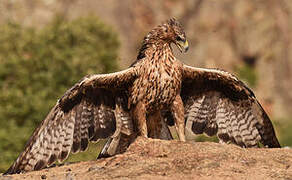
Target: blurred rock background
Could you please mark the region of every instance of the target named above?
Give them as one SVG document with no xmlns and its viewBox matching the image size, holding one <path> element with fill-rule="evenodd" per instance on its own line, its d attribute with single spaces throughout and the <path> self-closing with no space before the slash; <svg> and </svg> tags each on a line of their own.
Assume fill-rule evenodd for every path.
<svg viewBox="0 0 292 180">
<path fill-rule="evenodd" d="M 96 16 L 104 23 L 113 28 L 109 31 L 117 33 L 119 41 L 114 46 L 121 47 L 117 50 L 105 49 L 115 54 L 111 56 L 113 63 L 117 62 L 120 69 L 126 68 L 135 60 L 140 44 L 145 34 L 155 26 L 172 17 L 176 17 L 184 25 L 190 46 L 190 50 L 185 54 L 176 53 L 181 61 L 193 66 L 225 69 L 235 74 L 252 88 L 260 102 L 273 121 L 282 145 L 287 146 L 292 146 L 292 98 L 292 52 L 291 48 L 292 14 L 292 1 L 286 0 L 202 0 L 158 0 L 154 1 L 146 0 L 109 0 L 105 1 L 85 0 L 1 0 L 0 4 L 0 28 L 12 23 L 24 29 L 32 29 L 37 32 L 43 31 L 56 21 L 56 17 L 65 22 L 70 22 L 81 17 Z M 22 149 L 24 144 L 37 124 L 44 118 L 56 99 L 63 94 L 60 90 L 49 97 L 50 101 L 44 104 L 41 112 L 36 108 L 28 112 L 36 115 L 34 119 L 39 119 L 28 128 L 22 136 L 23 140 L 19 142 L 14 135 L 15 128 L 8 131 L 6 125 L 11 116 L 0 116 L 0 137 L 10 137 L 4 139 L 7 145 L 1 146 L 4 142 L 0 142 L 0 170 L 5 170 Z M 77 67 L 72 66 L 70 72 L 76 75 L 71 77 L 70 81 L 67 81 L 62 89 L 70 88 L 72 81 L 76 82 L 86 73 L 96 73 L 113 71 L 117 68 L 100 69 L 100 65 L 85 67 L 79 77 L 73 69 Z M 97 56 L 90 56 L 89 53 L 94 53 L 94 48 L 89 51 L 81 52 L 80 58 L 88 58 L 88 63 L 96 61 Z M 77 62 L 83 62 L 73 52 L 72 56 L 61 56 L 66 63 L 72 62 L 72 57 Z M 5 57 L 12 58 L 13 50 L 8 54 L 0 53 L 0 64 L 4 62 Z M 19 145 L 12 150 L 8 158 L 2 154 L 10 150 L 5 148 L 13 146 L 17 141 Z M 105 43 L 107 38 L 98 41 L 89 42 L 98 48 L 98 43 Z M 16 107 L 10 104 L 11 108 L 22 108 L 27 103 L 23 102 Z M 4 100 L 0 98 L 0 108 L 7 107 L 7 103 L 3 105 Z M 18 43 L 22 38 L 14 38 L 11 43 Z M 49 56 L 53 64 L 56 56 Z M 0 76 L 0 83 L 8 80 Z M 8 90 L 0 86 L 0 93 Z M 29 116 L 25 116 L 24 121 L 30 121 Z M 18 84 L 19 78 L 11 82 Z M 46 50 L 46 45 L 42 43 L 42 48 Z M 7 39 L 0 44 L 7 43 Z M 24 127 L 19 124 L 14 126 Z M 76 36 L 82 36 L 81 32 Z M 110 61 L 108 57 L 105 61 Z M 38 88 L 47 88 L 48 86 Z"/>
</svg>

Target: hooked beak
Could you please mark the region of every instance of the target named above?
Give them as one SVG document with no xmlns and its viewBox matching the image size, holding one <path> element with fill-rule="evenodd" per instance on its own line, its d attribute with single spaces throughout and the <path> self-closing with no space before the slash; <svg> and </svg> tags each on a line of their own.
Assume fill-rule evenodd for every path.
<svg viewBox="0 0 292 180">
<path fill-rule="evenodd" d="M 176 41 L 176 44 L 179 49 L 181 52 L 182 54 L 183 50 L 185 52 L 187 52 L 189 48 L 188 41 L 186 40 L 184 41 Z"/>
</svg>

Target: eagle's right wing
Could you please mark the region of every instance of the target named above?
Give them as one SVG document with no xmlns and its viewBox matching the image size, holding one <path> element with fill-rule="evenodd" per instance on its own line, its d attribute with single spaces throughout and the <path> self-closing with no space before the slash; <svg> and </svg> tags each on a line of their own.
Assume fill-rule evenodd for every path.
<svg viewBox="0 0 292 180">
<path fill-rule="evenodd" d="M 11 174 L 41 169 L 50 165 L 57 160 L 62 161 L 66 159 L 71 151 L 75 153 L 79 151 L 86 151 L 89 141 L 96 141 L 102 138 L 112 137 L 119 134 L 122 126 L 129 131 L 133 130 L 132 120 L 129 114 L 127 106 L 128 97 L 127 90 L 137 76 L 136 69 L 132 67 L 122 71 L 115 73 L 100 75 L 90 75 L 85 77 L 68 90 L 63 97 L 59 100 L 39 126 L 34 132 L 27 143 L 24 150 L 5 174 Z"/>
</svg>

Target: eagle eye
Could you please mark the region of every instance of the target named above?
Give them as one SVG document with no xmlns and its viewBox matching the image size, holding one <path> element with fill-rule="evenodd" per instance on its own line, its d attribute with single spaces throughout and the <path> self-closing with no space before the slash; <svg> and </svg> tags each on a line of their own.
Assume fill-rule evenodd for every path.
<svg viewBox="0 0 292 180">
<path fill-rule="evenodd" d="M 176 41 L 185 41 L 179 36 L 177 36 L 176 39 Z"/>
</svg>

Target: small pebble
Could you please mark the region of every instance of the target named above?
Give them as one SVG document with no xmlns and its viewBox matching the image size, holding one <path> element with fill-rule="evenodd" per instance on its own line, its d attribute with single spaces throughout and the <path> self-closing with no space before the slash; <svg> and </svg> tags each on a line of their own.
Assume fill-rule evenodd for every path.
<svg viewBox="0 0 292 180">
<path fill-rule="evenodd" d="M 74 175 L 70 173 L 67 173 L 66 176 L 66 180 L 74 180 Z"/>
<path fill-rule="evenodd" d="M 87 170 L 90 171 L 100 170 L 104 169 L 104 167 L 94 166 L 92 167 L 91 167 Z"/>
</svg>

